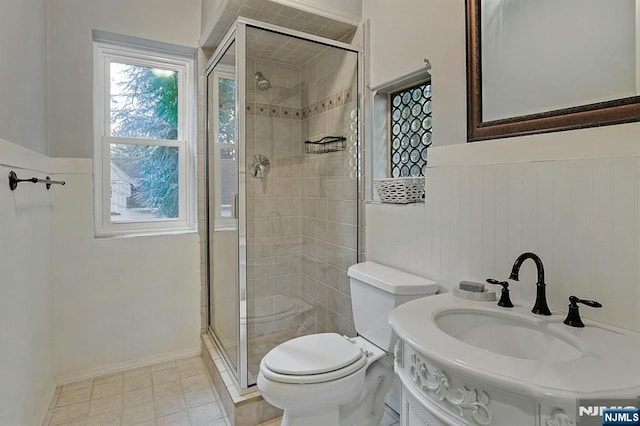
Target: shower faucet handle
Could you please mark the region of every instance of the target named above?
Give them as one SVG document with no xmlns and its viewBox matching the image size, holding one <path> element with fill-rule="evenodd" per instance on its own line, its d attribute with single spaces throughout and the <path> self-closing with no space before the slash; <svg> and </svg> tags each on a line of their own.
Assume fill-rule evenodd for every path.
<svg viewBox="0 0 640 426">
<path fill-rule="evenodd" d="M 270 163 L 269 159 L 265 156 L 257 153 L 254 157 L 252 162 L 249 167 L 249 170 L 252 176 L 260 179 L 262 178 L 266 178 L 269 173 L 270 169 Z"/>
</svg>

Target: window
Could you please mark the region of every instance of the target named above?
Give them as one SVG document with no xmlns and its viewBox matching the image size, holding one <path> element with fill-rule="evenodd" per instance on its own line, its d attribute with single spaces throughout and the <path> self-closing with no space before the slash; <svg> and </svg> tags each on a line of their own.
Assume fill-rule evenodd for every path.
<svg viewBox="0 0 640 426">
<path fill-rule="evenodd" d="M 193 229 L 194 203 L 193 118 L 193 55 L 154 49 L 146 49 L 123 44 L 94 41 L 94 114 L 95 140 L 94 144 L 95 212 L 96 236 L 179 232 Z"/>
<path fill-rule="evenodd" d="M 429 81 L 390 94 L 390 127 L 391 137 L 390 160 L 390 173 L 392 177 L 421 176 L 425 175 L 427 164 L 427 149 L 432 143 L 432 116 L 431 83 Z"/>
</svg>

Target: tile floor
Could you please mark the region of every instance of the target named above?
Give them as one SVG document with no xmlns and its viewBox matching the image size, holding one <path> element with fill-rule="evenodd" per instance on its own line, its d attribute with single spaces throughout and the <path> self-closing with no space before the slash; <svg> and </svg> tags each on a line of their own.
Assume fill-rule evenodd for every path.
<svg viewBox="0 0 640 426">
<path fill-rule="evenodd" d="M 94 425 L 125 426 L 134 425 L 165 426 L 200 425 L 221 426 L 230 424 L 217 395 L 207 375 L 202 359 L 198 356 L 135 369 L 94 379 L 86 380 L 58 387 L 54 395 L 44 426 L 78 425 L 87 426 Z"/>
<path fill-rule="evenodd" d="M 379 426 L 399 426 L 399 417 L 397 413 L 385 406 L 385 413 L 381 422 Z M 271 421 L 265 422 L 257 426 L 281 426 L 281 418 L 278 418 Z"/>
<path fill-rule="evenodd" d="M 107 426 L 231 426 L 207 374 L 201 356 L 152 365 L 57 387 L 43 426 L 96 426 L 100 425 Z M 397 416 L 393 411 L 387 410 L 380 426 L 395 426 L 399 424 Z M 266 426 L 280 426 L 280 419 L 262 424 Z"/>
</svg>

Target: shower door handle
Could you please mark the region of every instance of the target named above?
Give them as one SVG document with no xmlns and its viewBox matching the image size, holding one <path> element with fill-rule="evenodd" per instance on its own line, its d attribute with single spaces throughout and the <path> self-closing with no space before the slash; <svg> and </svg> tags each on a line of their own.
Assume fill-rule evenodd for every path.
<svg viewBox="0 0 640 426">
<path fill-rule="evenodd" d="M 238 193 L 232 193 L 232 201 L 231 212 L 233 220 L 238 218 Z"/>
</svg>

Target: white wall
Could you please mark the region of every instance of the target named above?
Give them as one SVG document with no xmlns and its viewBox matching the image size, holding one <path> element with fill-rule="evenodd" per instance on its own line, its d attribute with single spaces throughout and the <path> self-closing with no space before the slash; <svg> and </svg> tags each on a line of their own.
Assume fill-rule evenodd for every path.
<svg viewBox="0 0 640 426">
<path fill-rule="evenodd" d="M 34 425 L 41 422 L 55 387 L 52 380 L 53 338 L 53 309 L 52 286 L 50 275 L 51 265 L 51 193 L 42 185 L 22 182 L 14 192 L 9 189 L 7 178 L 9 171 L 15 170 L 20 178 L 33 177 L 44 178 L 49 172 L 49 158 L 0 138 L 0 346 L 0 425 Z"/>
<path fill-rule="evenodd" d="M 640 331 L 640 293 L 637 274 L 640 255 L 638 195 L 640 174 L 638 166 L 640 123 L 636 123 L 466 144 L 466 105 L 464 0 L 403 0 L 391 3 L 383 0 L 366 0 L 363 16 L 371 20 L 371 79 L 374 86 L 418 68 L 426 57 L 432 62 L 434 147 L 430 149 L 426 205 L 402 207 L 370 204 L 366 205 L 367 225 L 367 258 L 416 273 L 438 281 L 444 291 L 464 279 L 481 281 L 488 277 L 505 279 L 515 258 L 524 251 L 532 250 L 541 256 L 546 266 L 547 290 L 551 307 L 565 310 L 569 294 L 587 298 L 600 299 L 606 306 L 600 310 L 584 309 L 582 315 Z M 514 294 L 532 303 L 535 278 L 533 268 L 527 264 L 522 271 L 522 282 L 513 284 Z"/>
<path fill-rule="evenodd" d="M 109 0 L 65 0 L 50 2 L 48 10 L 48 90 L 49 150 L 52 157 L 91 158 L 93 151 L 93 110 L 92 29 L 99 30 L 191 47 L 197 47 L 200 33 L 200 0 Z"/>
<path fill-rule="evenodd" d="M 198 349 L 200 324 L 199 307 L 200 288 L 199 249 L 197 234 L 97 240 L 93 238 L 93 222 L 91 161 L 84 159 L 54 159 L 55 177 L 66 181 L 68 185 L 54 193 L 53 239 L 54 323 L 55 375 L 61 377 L 71 377 L 75 374 L 154 356 Z"/>
<path fill-rule="evenodd" d="M 43 178 L 49 173 L 49 158 L 42 154 L 47 154 L 45 101 L 46 93 L 46 6 L 44 0 L 1 0 L 0 5 L 0 259 L 0 387 L 0 425 L 34 425 L 42 421 L 54 389 L 52 377 L 53 342 L 53 311 L 52 282 L 50 277 L 51 257 L 51 194 L 42 185 L 22 184 L 13 193 L 8 186 L 7 176 L 12 169 L 22 178 L 35 176 Z"/>
<path fill-rule="evenodd" d="M 466 124 L 465 15 L 465 2 L 461 0 L 396 0 L 392 2 L 383 0 L 364 0 L 363 5 L 363 19 L 370 19 L 370 52 L 368 56 L 370 71 L 369 85 L 376 86 L 424 67 L 424 59 L 429 59 L 432 65 L 433 99 L 433 127 L 434 145 L 440 145 L 464 142 L 466 137 Z"/>
<path fill-rule="evenodd" d="M 53 241 L 54 319 L 54 373 L 58 379 L 66 380 L 161 356 L 168 356 L 198 350 L 200 325 L 199 302 L 200 290 L 199 243 L 197 234 L 113 239 L 94 239 L 92 218 L 93 202 L 91 161 L 93 144 L 92 91 L 93 78 L 92 29 L 197 48 L 200 31 L 200 0 L 139 0 L 134 2 L 123 0 L 66 0 L 50 2 L 49 15 L 48 89 L 49 147 L 54 159 L 56 177 L 68 181 L 67 186 L 54 194 Z"/>
<path fill-rule="evenodd" d="M 45 134 L 46 122 L 45 116 L 46 52 L 46 8 L 44 0 L 1 0 L 0 5 L 0 59 L 2 66 L 0 66 L 0 138 L 45 154 L 47 150 Z"/>
</svg>

